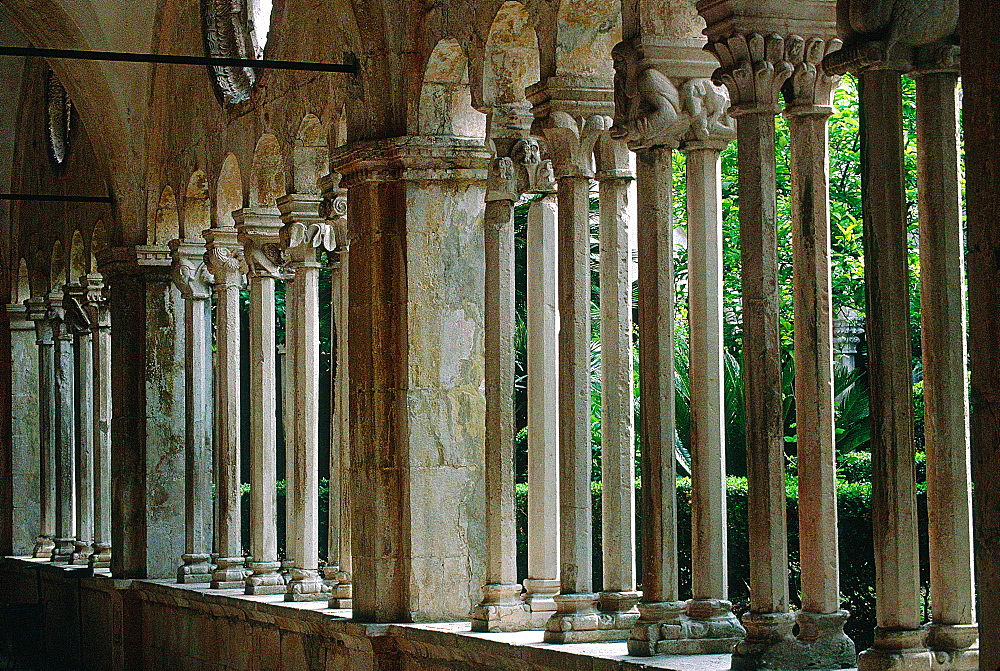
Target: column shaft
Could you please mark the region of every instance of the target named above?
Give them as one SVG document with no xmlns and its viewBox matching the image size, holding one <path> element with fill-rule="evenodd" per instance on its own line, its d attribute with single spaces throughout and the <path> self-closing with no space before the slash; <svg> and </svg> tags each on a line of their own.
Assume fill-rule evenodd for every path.
<svg viewBox="0 0 1000 671">
<path fill-rule="evenodd" d="M 56 325 L 55 350 L 55 440 L 56 518 L 55 535 L 56 547 L 53 554 L 53 559 L 69 560 L 73 550 L 76 508 L 75 491 L 75 444 L 74 359 L 72 337 L 65 321 L 59 320 Z"/>
<path fill-rule="evenodd" d="M 289 272 L 284 276 L 285 296 L 285 333 L 284 354 L 282 366 L 282 416 L 284 432 L 285 484 L 285 560 L 290 566 L 294 559 L 292 552 L 292 537 L 295 529 L 299 527 L 296 508 L 293 504 L 293 492 L 295 488 L 295 469 L 294 465 L 296 440 L 295 427 L 295 390 L 293 382 L 295 367 L 295 354 L 297 334 L 296 317 L 296 294 L 294 290 L 294 274 Z"/>
<path fill-rule="evenodd" d="M 717 148 L 688 146 L 686 150 L 688 237 L 689 382 L 692 471 L 692 595 L 694 599 L 726 599 L 728 595 L 726 479 L 723 349 L 722 272 L 721 151 Z"/>
<path fill-rule="evenodd" d="M 12 552 L 19 557 L 32 554 L 39 529 L 40 495 L 39 413 L 38 356 L 35 343 L 34 326 L 26 317 L 26 307 L 21 304 L 11 304 L 6 306 L 11 338 L 11 376 L 12 462 L 11 466 L 12 484 Z"/>
<path fill-rule="evenodd" d="M 55 378 L 55 354 L 52 329 L 47 319 L 43 300 L 38 299 L 38 304 L 29 306 L 33 311 L 32 318 L 35 322 L 38 351 L 38 407 L 40 468 L 39 472 L 40 490 L 39 494 L 40 508 L 40 527 L 33 554 L 37 558 L 50 558 L 54 547 L 55 525 Z"/>
<path fill-rule="evenodd" d="M 900 73 L 892 70 L 874 70 L 861 73 L 861 141 L 865 263 L 866 267 L 866 312 L 871 400 L 873 515 L 876 566 L 877 626 L 886 629 L 916 630 L 920 625 L 919 558 L 917 539 L 910 335 L 909 328 L 909 281 L 907 251 L 907 224 L 903 158 L 902 99 Z"/>
<path fill-rule="evenodd" d="M 185 303 L 186 338 L 185 347 L 186 376 L 185 385 L 186 408 L 185 489 L 185 562 L 192 565 L 192 581 L 195 574 L 204 576 L 212 546 L 213 522 L 212 499 L 213 469 L 210 465 L 213 461 L 212 389 L 211 376 L 212 362 L 211 341 L 211 304 L 207 297 L 188 298 Z"/>
<path fill-rule="evenodd" d="M 333 424 L 337 430 L 337 442 L 330 448 L 337 453 L 337 464 L 340 481 L 338 500 L 330 500 L 331 512 L 335 505 L 339 511 L 338 521 L 339 525 L 338 544 L 330 550 L 332 560 L 336 559 L 338 570 L 336 576 L 337 584 L 332 591 L 329 604 L 331 608 L 350 608 L 352 604 L 352 585 L 353 575 L 351 509 L 351 452 L 349 414 L 350 393 L 349 386 L 349 333 L 348 328 L 349 248 L 341 244 L 339 253 L 339 267 L 335 274 L 331 292 L 334 309 L 334 326 L 336 337 L 336 368 L 333 386 L 334 406 Z"/>
<path fill-rule="evenodd" d="M 96 568 L 108 568 L 110 564 L 111 538 L 111 352 L 111 330 L 106 306 L 98 307 L 99 319 L 92 319 L 93 394 L 94 478 L 94 552 L 92 565 Z"/>
<path fill-rule="evenodd" d="M 834 404 L 828 177 L 827 122 L 829 112 L 790 114 L 794 289 L 794 326 L 796 421 L 799 486 L 799 515 L 809 523 L 800 525 L 800 553 L 802 569 L 802 610 L 814 613 L 836 613 L 840 606 L 837 525 L 835 427 Z"/>
<path fill-rule="evenodd" d="M 73 559 L 74 564 L 88 564 L 93 550 L 94 532 L 94 465 L 93 402 L 93 367 L 91 333 L 88 327 L 85 331 L 77 332 L 74 337 L 75 363 L 75 396 L 76 470 L 75 474 L 76 498 L 76 541 Z"/>
<path fill-rule="evenodd" d="M 773 111 L 748 111 L 737 118 L 743 306 L 743 380 L 745 397 L 749 527 L 750 531 L 750 613 L 786 613 L 788 609 L 788 584 L 784 464 L 783 416 L 777 257 L 775 135 Z"/>
<path fill-rule="evenodd" d="M 641 466 L 642 474 L 643 602 L 677 602 L 678 596 L 676 525 L 676 474 L 674 458 L 675 411 L 674 404 L 674 280 L 673 276 L 672 147 L 661 146 L 637 151 L 637 220 L 640 395 Z"/>
<path fill-rule="evenodd" d="M 968 403 L 966 375 L 964 245 L 962 223 L 958 131 L 957 73 L 942 72 L 919 75 L 916 79 L 917 107 L 919 215 L 920 228 L 922 352 L 924 379 L 925 429 L 930 563 L 933 625 L 971 624 L 973 620 L 973 578 L 969 444 L 967 427 Z"/>
</svg>

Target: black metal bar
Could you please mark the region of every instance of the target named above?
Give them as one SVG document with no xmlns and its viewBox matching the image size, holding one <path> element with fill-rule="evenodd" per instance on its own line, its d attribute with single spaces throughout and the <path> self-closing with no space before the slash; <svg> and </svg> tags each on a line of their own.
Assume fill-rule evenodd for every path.
<svg viewBox="0 0 1000 671">
<path fill-rule="evenodd" d="M 84 196 L 62 195 L 26 194 L 0 193 L 0 201 L 58 202 L 77 203 L 112 203 L 113 199 L 109 196 Z"/>
<path fill-rule="evenodd" d="M 216 67 L 242 67 L 267 69 L 309 71 L 320 72 L 339 72 L 357 75 L 358 67 L 356 63 L 339 64 L 307 62 L 214 57 L 101 51 L 54 49 L 30 47 L 20 47 L 0 46 L 0 55 L 15 56 L 34 56 L 46 58 L 59 58 L 85 60 L 142 63 L 193 65 Z"/>
</svg>

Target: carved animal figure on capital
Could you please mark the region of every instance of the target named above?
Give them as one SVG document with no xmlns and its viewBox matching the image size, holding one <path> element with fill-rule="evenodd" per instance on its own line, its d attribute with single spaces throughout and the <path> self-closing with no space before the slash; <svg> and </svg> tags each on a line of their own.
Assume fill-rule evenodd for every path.
<svg viewBox="0 0 1000 671">
<path fill-rule="evenodd" d="M 909 45 L 926 45 L 945 39 L 955 31 L 958 19 L 958 0 L 838 0 L 839 26 L 850 26 L 851 33 L 844 35 L 848 40 L 883 41 L 887 49 L 898 43 Z"/>
</svg>

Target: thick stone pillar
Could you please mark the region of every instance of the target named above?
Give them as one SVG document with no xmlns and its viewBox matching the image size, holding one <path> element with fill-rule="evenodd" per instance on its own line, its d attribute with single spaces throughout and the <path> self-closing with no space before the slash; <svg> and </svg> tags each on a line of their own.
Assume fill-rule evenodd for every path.
<svg viewBox="0 0 1000 671">
<path fill-rule="evenodd" d="M 331 394 L 332 416 L 331 420 L 329 525 L 330 529 L 328 568 L 324 576 L 331 588 L 329 608 L 350 609 L 352 605 L 352 575 L 350 475 L 351 452 L 350 445 L 349 406 L 348 297 L 350 258 L 350 241 L 347 218 L 347 190 L 339 187 L 340 177 L 334 173 L 320 181 L 328 220 L 333 227 L 337 246 L 333 253 L 331 284 L 331 321 L 335 346 L 335 358 Z"/>
<path fill-rule="evenodd" d="M 180 239 L 170 242 L 172 257 L 172 278 L 184 301 L 185 425 L 185 541 L 177 576 L 178 584 L 210 583 L 212 571 L 211 559 L 213 518 L 212 511 L 212 394 L 211 371 L 212 367 L 211 292 L 212 277 L 204 261 L 205 241 Z"/>
<path fill-rule="evenodd" d="M 184 543 L 184 501 L 183 468 L 184 459 L 183 346 L 180 336 L 180 295 L 172 285 L 169 274 L 169 250 L 160 246 L 110 247 L 98 253 L 99 266 L 108 286 L 110 318 L 115 330 L 111 339 L 112 403 L 114 410 L 111 426 L 111 479 L 114 484 L 111 506 L 112 576 L 119 578 L 172 578 L 176 573 L 176 552 Z"/>
<path fill-rule="evenodd" d="M 1000 50 L 1000 5 L 992 0 L 960 0 L 961 9 L 962 73 L 966 182 L 966 211 L 968 232 L 969 348 L 971 368 L 971 407 L 970 428 L 973 484 L 974 536 L 980 641 L 979 664 L 981 669 L 1000 669 L 1000 554 L 995 551 L 1000 532 L 1000 356 L 1000 268 L 995 261 L 1000 255 L 1000 219 L 995 215 L 1000 209 L 1000 126 L 994 122 L 1000 112 L 1000 64 L 995 56 Z"/>
<path fill-rule="evenodd" d="M 483 336 L 484 276 L 482 215 L 488 153 L 479 141 L 450 138 L 402 137 L 350 144 L 334 151 L 331 163 L 347 189 L 351 238 L 350 305 L 350 372 L 352 540 L 354 576 L 353 617 L 363 621 L 467 619 L 470 607 L 480 599 L 485 562 Z M 370 533 L 370 519 L 379 519 L 379 534 Z"/>
<path fill-rule="evenodd" d="M 572 101 L 592 98 L 556 76 L 528 88 L 527 93 L 536 118 L 533 131 L 546 137 L 558 187 L 558 260 L 559 354 L 558 407 L 559 411 L 560 593 L 554 597 L 558 611 L 547 622 L 544 639 L 548 642 L 573 642 L 626 639 L 628 632 L 615 626 L 615 617 L 600 619 L 596 609 L 597 596 L 593 591 L 592 552 L 590 397 L 590 314 L 591 284 L 590 273 L 589 192 L 593 169 L 593 154 L 598 137 L 610 127 L 610 119 L 598 112 L 612 112 L 610 83 L 597 82 L 586 94 L 594 94 L 598 103 L 578 106 Z"/>
<path fill-rule="evenodd" d="M 968 650 L 978 641 L 974 613 L 970 462 L 969 457 L 965 298 L 964 251 L 958 133 L 958 69 L 954 51 L 944 51 L 945 57 L 921 64 L 911 76 L 916 77 L 918 174 L 921 271 L 921 327 L 925 414 L 925 446 L 927 458 L 928 527 L 932 609 L 927 645 L 933 651 L 946 653 L 955 668 L 978 667 L 977 652 Z"/>
<path fill-rule="evenodd" d="M 63 289 L 47 294 L 47 300 L 54 338 L 54 406 L 55 428 L 54 434 L 55 480 L 55 545 L 51 560 L 70 562 L 74 550 L 76 502 L 75 497 L 75 427 L 73 335 L 63 307 Z"/>
<path fill-rule="evenodd" d="M 289 570 L 292 577 L 284 594 L 287 601 L 327 600 L 329 596 L 318 571 L 319 550 L 318 545 L 319 446 L 318 441 L 319 399 L 319 304 L 318 285 L 320 264 L 318 258 L 319 251 L 333 249 L 333 231 L 320 212 L 322 196 L 311 194 L 288 194 L 277 201 L 284 225 L 279 234 L 287 269 L 295 274 L 287 290 L 291 295 L 291 300 L 286 302 L 286 313 L 291 315 L 291 327 L 286 331 L 294 365 L 291 377 L 292 392 L 295 404 L 293 411 L 294 438 L 292 463 L 294 488 L 285 492 L 295 511 L 296 526 L 286 530 L 287 545 L 294 564 Z"/>
<path fill-rule="evenodd" d="M 216 348 L 214 398 L 214 452 L 216 523 L 214 532 L 214 550 L 219 554 L 211 583 L 213 589 L 244 589 L 245 575 L 241 544 L 240 455 L 241 414 L 240 388 L 240 294 L 245 268 L 242 246 L 238 244 L 236 228 L 228 226 L 214 226 L 202 232 L 207 244 L 204 259 L 214 279 Z"/>
<path fill-rule="evenodd" d="M 84 308 L 89 319 L 91 331 L 93 408 L 91 415 L 93 426 L 94 495 L 93 510 L 94 518 L 93 553 L 89 560 L 91 568 L 110 568 L 111 548 L 111 388 L 110 317 L 104 292 L 103 277 L 95 273 L 81 278 L 81 283 L 86 289 Z"/>
<path fill-rule="evenodd" d="M 250 314 L 250 562 L 248 567 L 252 572 L 246 579 L 245 594 L 279 594 L 285 592 L 285 584 L 279 572 L 280 566 L 277 550 L 276 482 L 277 478 L 276 437 L 277 409 L 275 283 L 279 278 L 280 251 L 278 233 L 282 224 L 276 209 L 244 208 L 233 213 L 248 266 Z"/>
<path fill-rule="evenodd" d="M 12 550 L 15 556 L 32 555 L 39 529 L 40 499 L 39 403 L 38 353 L 35 346 L 34 324 L 29 320 L 27 307 L 23 304 L 8 304 L 5 309 L 11 334 L 11 375 L 12 453 L 11 470 L 12 482 L 16 483 L 12 488 Z"/>
<path fill-rule="evenodd" d="M 785 52 L 794 69 L 785 91 L 786 108 L 784 114 L 789 119 L 791 160 L 794 305 L 795 395 L 800 519 L 809 521 L 799 529 L 801 572 L 802 607 L 797 616 L 800 647 L 817 668 L 845 668 L 855 663 L 855 646 L 842 630 L 850 613 L 840 608 L 836 481 L 837 477 L 833 377 L 833 318 L 830 261 L 829 168 L 827 120 L 832 113 L 832 95 L 841 78 L 826 75 L 820 63 L 825 55 L 840 48 L 840 40 L 791 36 Z"/>
<path fill-rule="evenodd" d="M 55 521 L 55 409 L 54 349 L 53 332 L 48 316 L 48 309 L 44 298 L 38 297 L 25 300 L 28 319 L 34 322 L 38 349 L 38 410 L 40 467 L 39 472 L 39 531 L 32 554 L 36 558 L 50 558 L 54 549 Z"/>
<path fill-rule="evenodd" d="M 91 323 L 83 306 L 86 301 L 87 288 L 85 275 L 79 285 L 67 285 L 64 294 L 64 305 L 67 322 L 73 334 L 74 367 L 75 497 L 76 517 L 74 550 L 70 563 L 78 565 L 88 565 L 94 549 L 94 447 L 93 420 L 93 352 Z"/>
<path fill-rule="evenodd" d="M 733 669 L 757 669 L 783 657 L 782 648 L 792 637 L 795 616 L 788 612 L 789 596 L 784 469 L 784 433 L 777 259 L 775 114 L 780 111 L 777 95 L 793 69 L 785 57 L 785 39 L 773 33 L 764 37 L 754 32 L 719 33 L 719 27 L 734 16 L 716 15 L 702 2 L 698 7 L 708 22 L 709 47 L 722 64 L 715 76 L 728 87 L 732 103 L 729 113 L 737 120 L 743 324 L 743 377 L 745 398 L 749 524 L 750 532 L 750 611 L 742 618 L 748 635 L 733 651 Z"/>
<path fill-rule="evenodd" d="M 527 267 L 527 420 L 528 463 L 527 577 L 524 582 L 525 602 L 531 611 L 547 619 L 556 608 L 553 598 L 559 590 L 559 530 L 558 383 L 558 342 L 559 316 L 557 304 L 557 235 L 558 210 L 556 199 L 552 194 L 530 204 L 528 215 L 526 255 Z"/>
</svg>

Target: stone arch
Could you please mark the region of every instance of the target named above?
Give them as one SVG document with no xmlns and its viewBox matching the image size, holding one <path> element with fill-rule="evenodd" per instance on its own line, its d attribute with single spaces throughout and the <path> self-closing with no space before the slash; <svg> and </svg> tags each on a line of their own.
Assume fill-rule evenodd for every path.
<svg viewBox="0 0 1000 671">
<path fill-rule="evenodd" d="M 17 282 L 14 288 L 14 294 L 12 303 L 16 304 L 20 304 L 31 296 L 31 288 L 29 272 L 25 259 L 21 258 L 19 262 L 18 269 Z"/>
<path fill-rule="evenodd" d="M 93 229 L 90 242 L 90 272 L 98 273 L 98 266 L 96 254 L 108 246 L 108 239 L 107 230 L 103 220 L 98 220 Z"/>
<path fill-rule="evenodd" d="M 55 291 L 60 290 L 66 281 L 66 261 L 63 249 L 63 245 L 61 241 L 57 239 L 53 244 L 49 259 L 49 283 L 48 287 L 49 291 Z"/>
<path fill-rule="evenodd" d="M 339 112 L 330 125 L 330 130 L 328 136 L 328 146 L 334 148 L 342 146 L 347 143 L 347 106 L 346 102 L 341 108 Z"/>
<path fill-rule="evenodd" d="M 493 109 L 511 106 L 530 108 L 524 96 L 524 88 L 540 80 L 539 43 L 531 17 L 524 5 L 516 0 L 506 0 L 494 18 L 486 43 L 483 82 L 483 98 L 485 106 Z"/>
<path fill-rule="evenodd" d="M 232 212 L 244 206 L 243 189 L 241 173 L 236 157 L 230 153 L 226 157 L 221 168 L 217 184 L 217 190 L 215 214 L 213 227 L 235 227 L 235 222 L 232 216 Z"/>
<path fill-rule="evenodd" d="M 48 290 L 49 281 L 48 280 L 49 260 L 42 250 L 37 250 L 34 255 L 33 263 L 29 268 L 32 290 L 32 295 L 38 297 L 43 297 Z"/>
<path fill-rule="evenodd" d="M 485 116 L 472 107 L 471 90 L 469 85 L 468 60 L 458 41 L 452 38 L 444 38 L 437 43 L 426 64 L 421 90 L 418 111 L 418 134 L 430 136 L 451 136 L 483 139 L 486 132 Z"/>
<path fill-rule="evenodd" d="M 319 194 L 321 190 L 318 184 L 318 179 L 328 172 L 329 152 L 326 140 L 327 132 L 322 122 L 315 114 L 307 113 L 300 124 L 293 151 L 293 181 L 295 192 L 307 194 Z"/>
<path fill-rule="evenodd" d="M 275 201 L 286 193 L 286 186 L 284 160 L 279 142 L 276 136 L 270 133 L 265 133 L 259 139 L 256 145 L 251 166 L 251 177 L 249 185 L 249 206 L 254 207 L 275 207 Z"/>
<path fill-rule="evenodd" d="M 173 189 L 168 184 L 162 191 L 154 222 L 153 234 L 151 244 L 156 245 L 166 245 L 169 241 L 180 237 L 180 226 L 176 201 Z"/>
<path fill-rule="evenodd" d="M 614 45 L 621 41 L 621 0 L 561 0 L 556 20 L 555 63 L 556 74 L 599 75 L 611 79 L 614 74 L 611 52 Z"/>
<path fill-rule="evenodd" d="M 73 234 L 71 242 L 69 260 L 69 283 L 76 282 L 87 273 L 87 260 L 83 237 L 78 228 Z"/>
<path fill-rule="evenodd" d="M 201 237 L 201 232 L 211 227 L 211 206 L 209 192 L 209 184 L 207 176 L 202 170 L 196 170 L 190 177 L 185 194 L 184 210 L 181 231 L 182 237 L 189 240 Z"/>
</svg>

